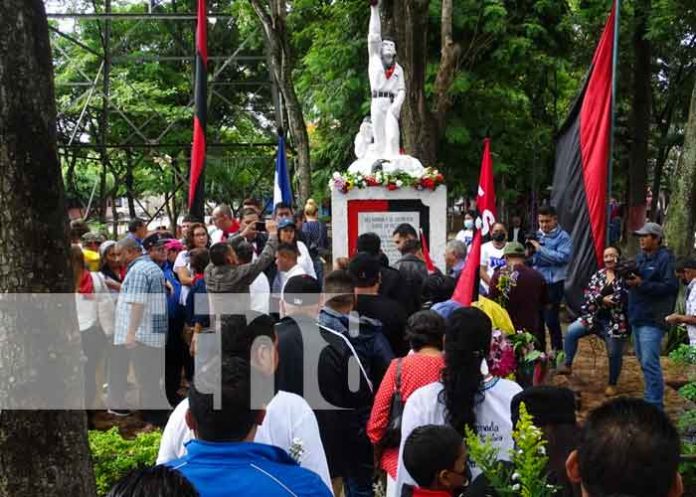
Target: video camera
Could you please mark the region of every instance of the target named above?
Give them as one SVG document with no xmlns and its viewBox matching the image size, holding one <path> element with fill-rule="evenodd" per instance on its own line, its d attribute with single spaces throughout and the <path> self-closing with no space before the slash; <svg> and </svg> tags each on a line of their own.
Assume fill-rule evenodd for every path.
<svg viewBox="0 0 696 497">
<path fill-rule="evenodd" d="M 639 269 L 635 260 L 631 259 L 625 259 L 618 262 L 615 269 L 617 276 L 625 280 L 629 280 L 639 276 Z"/>
<path fill-rule="evenodd" d="M 524 245 L 526 250 L 527 250 L 530 255 L 534 253 L 536 250 L 535 246 L 531 243 L 529 242 L 534 241 L 539 241 L 539 239 L 536 232 L 530 232 L 525 235 L 525 241 Z"/>
</svg>

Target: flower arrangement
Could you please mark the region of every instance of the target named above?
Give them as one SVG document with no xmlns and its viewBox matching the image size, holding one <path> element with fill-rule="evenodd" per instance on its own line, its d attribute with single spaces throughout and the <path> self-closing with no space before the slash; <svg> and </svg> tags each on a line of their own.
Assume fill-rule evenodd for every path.
<svg viewBox="0 0 696 497">
<path fill-rule="evenodd" d="M 525 404 L 520 403 L 520 418 L 513 432 L 513 438 L 515 442 L 515 448 L 510 451 L 511 466 L 503 464 L 500 460 L 499 450 L 494 447 L 489 439 L 483 440 L 470 428 L 466 427 L 466 442 L 469 452 L 469 458 L 476 466 L 480 468 L 498 495 L 509 497 L 549 497 L 555 494 L 560 488 L 548 483 L 546 444 L 541 430 L 533 424 L 532 416 L 527 412 Z"/>
<path fill-rule="evenodd" d="M 507 266 L 503 266 L 499 271 L 499 278 L 496 286 L 498 291 L 497 303 L 503 307 L 505 307 L 509 302 L 510 293 L 514 287 L 516 287 L 519 275 L 518 271 Z"/>
<path fill-rule="evenodd" d="M 402 188 L 412 187 L 418 190 L 435 190 L 439 185 L 444 183 L 444 176 L 435 168 L 430 167 L 425 169 L 424 173 L 417 177 L 402 171 L 390 172 L 378 171 L 371 175 L 365 175 L 358 173 L 343 172 L 345 173 L 334 172 L 329 182 L 329 187 L 332 191 L 336 190 L 342 193 L 346 193 L 355 188 L 363 189 L 363 188 L 380 186 L 385 187 L 391 191 Z"/>
<path fill-rule="evenodd" d="M 492 336 L 490 353 L 487 359 L 490 373 L 495 376 L 505 378 L 515 374 L 517 367 L 517 362 L 512 344 L 501 330 L 493 329 Z"/>
</svg>

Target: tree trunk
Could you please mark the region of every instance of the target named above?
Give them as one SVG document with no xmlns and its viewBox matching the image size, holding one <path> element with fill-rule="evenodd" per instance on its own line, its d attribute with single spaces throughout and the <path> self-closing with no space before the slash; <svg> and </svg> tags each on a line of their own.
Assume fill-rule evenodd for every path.
<svg viewBox="0 0 696 497">
<path fill-rule="evenodd" d="M 650 42 L 646 39 L 647 29 L 647 16 L 650 9 L 650 0 L 640 0 L 636 2 L 633 41 L 633 48 L 634 52 L 632 110 L 631 122 L 632 130 L 632 141 L 630 153 L 629 184 L 629 209 L 627 223 L 627 228 L 629 233 L 638 229 L 644 224 L 646 217 L 647 170 L 648 164 L 648 144 L 650 128 L 651 100 L 651 87 L 650 83 L 651 71 L 651 51 Z M 633 237 L 629 237 L 629 252 L 637 251 L 637 240 Z"/>
<path fill-rule="evenodd" d="M 683 256 L 694 254 L 694 233 L 696 229 L 696 212 L 694 206 L 696 206 L 696 83 L 692 92 L 688 123 L 685 132 L 683 149 L 677 165 L 677 169 L 673 176 L 671 200 L 665 224 L 665 235 L 667 243 L 678 255 Z"/>
<path fill-rule="evenodd" d="M 29 496 L 33 497 L 94 496 L 95 488 L 87 439 L 85 413 L 78 411 L 54 411 L 10 410 L 36 402 L 40 404 L 58 400 L 75 407 L 82 402 L 80 337 L 74 312 L 72 274 L 69 264 L 68 227 L 64 191 L 56 149 L 56 118 L 52 61 L 44 3 L 40 0 L 3 0 L 0 4 L 0 149 L 0 192 L 3 202 L 0 218 L 0 289 L 4 302 L 23 293 L 68 293 L 69 316 L 57 311 L 52 302 L 58 295 L 33 299 L 34 312 L 29 316 L 4 304 L 0 313 L 0 480 L 0 497 Z M 46 398 L 38 397 L 35 391 L 38 382 L 50 389 Z M 44 377 L 47 368 L 52 374 Z"/>
<path fill-rule="evenodd" d="M 408 154 L 418 158 L 425 166 L 434 165 L 436 158 L 438 140 L 434 119 L 427 102 L 425 91 L 425 80 L 427 65 L 428 10 L 430 0 L 398 0 L 393 3 L 394 24 L 396 33 L 398 60 L 404 70 L 406 82 L 406 96 L 401 114 L 401 122 L 402 146 Z"/>
<path fill-rule="evenodd" d="M 288 115 L 289 134 L 297 154 L 297 171 L 299 179 L 299 192 L 298 205 L 302 205 L 310 195 L 311 185 L 311 172 L 309 140 L 300 102 L 295 91 L 292 77 L 293 63 L 290 44 L 286 24 L 286 0 L 250 0 L 251 4 L 261 23 L 268 48 L 271 62 L 271 71 L 281 93 Z"/>
</svg>

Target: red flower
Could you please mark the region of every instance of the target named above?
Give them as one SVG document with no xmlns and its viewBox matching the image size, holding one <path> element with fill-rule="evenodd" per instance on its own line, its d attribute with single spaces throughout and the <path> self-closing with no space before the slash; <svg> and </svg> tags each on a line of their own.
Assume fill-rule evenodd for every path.
<svg viewBox="0 0 696 497">
<path fill-rule="evenodd" d="M 378 186 L 379 184 L 377 180 L 373 177 L 367 177 L 366 180 L 368 186 Z"/>
<path fill-rule="evenodd" d="M 434 189 L 435 185 L 435 182 L 430 178 L 424 178 L 422 181 L 423 186 L 426 188 L 430 189 Z"/>
<path fill-rule="evenodd" d="M 388 190 L 392 191 L 397 189 L 397 186 L 395 184 L 391 183 L 390 182 L 387 186 Z"/>
<path fill-rule="evenodd" d="M 437 174 L 436 179 L 437 182 L 442 182 L 444 181 L 444 177 L 441 173 Z"/>
</svg>

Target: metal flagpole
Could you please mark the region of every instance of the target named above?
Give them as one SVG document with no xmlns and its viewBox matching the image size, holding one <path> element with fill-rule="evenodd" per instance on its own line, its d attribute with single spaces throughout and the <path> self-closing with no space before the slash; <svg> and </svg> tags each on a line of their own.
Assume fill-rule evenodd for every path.
<svg viewBox="0 0 696 497">
<path fill-rule="evenodd" d="M 614 132 L 615 126 L 616 94 L 616 75 L 618 63 L 619 38 L 620 22 L 620 0 L 614 0 L 615 9 L 613 47 L 612 54 L 612 86 L 611 115 L 610 138 L 610 144 L 608 162 L 607 193 L 607 230 L 606 234 L 605 247 L 609 245 L 610 240 L 611 224 L 611 203 L 613 172 Z"/>
</svg>

